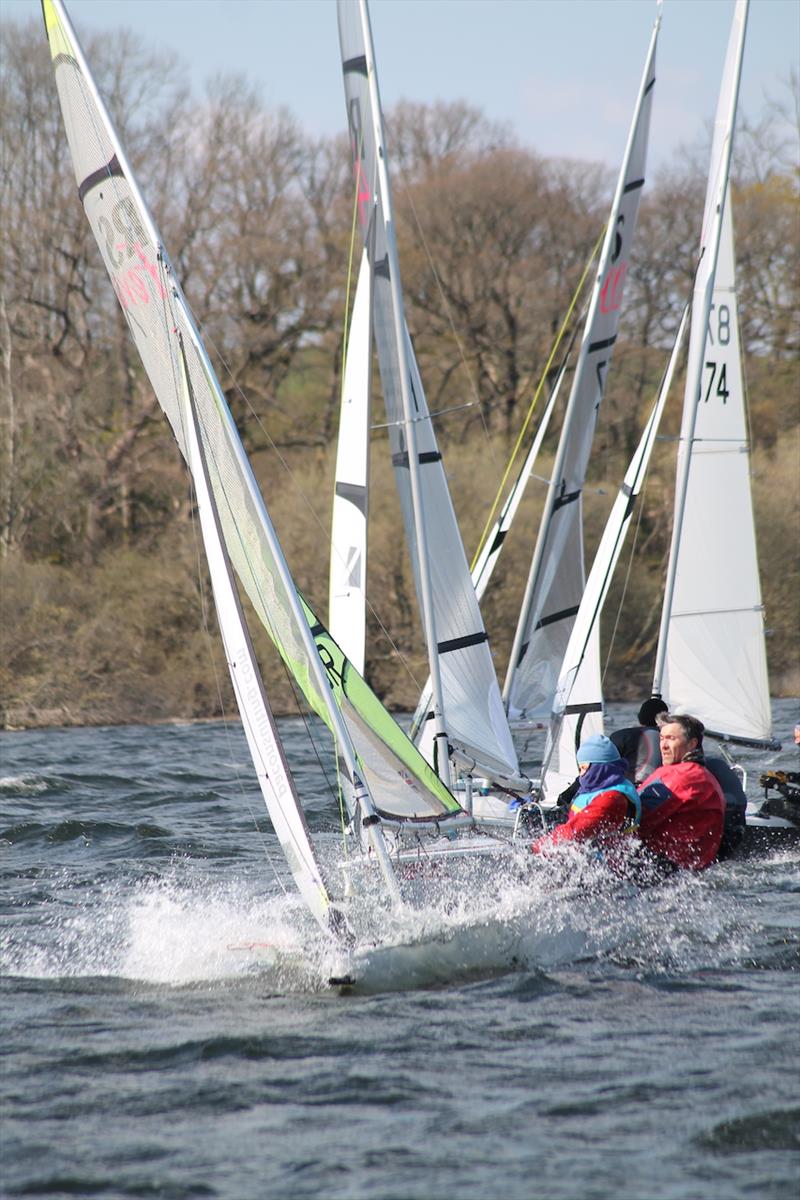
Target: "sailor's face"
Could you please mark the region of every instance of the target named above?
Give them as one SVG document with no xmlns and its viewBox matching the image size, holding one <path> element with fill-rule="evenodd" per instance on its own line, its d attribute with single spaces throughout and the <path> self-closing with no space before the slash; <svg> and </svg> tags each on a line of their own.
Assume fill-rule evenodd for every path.
<svg viewBox="0 0 800 1200">
<path fill-rule="evenodd" d="M 660 730 L 660 748 L 663 765 L 672 765 L 681 762 L 685 756 L 697 745 L 696 739 L 689 739 L 679 723 L 671 723 L 662 726 Z"/>
</svg>

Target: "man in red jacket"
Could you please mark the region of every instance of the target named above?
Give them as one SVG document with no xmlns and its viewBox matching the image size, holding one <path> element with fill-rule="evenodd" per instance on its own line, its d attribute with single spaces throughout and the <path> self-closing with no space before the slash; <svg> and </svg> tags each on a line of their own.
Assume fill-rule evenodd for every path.
<svg viewBox="0 0 800 1200">
<path fill-rule="evenodd" d="M 723 831 L 725 800 L 720 786 L 704 765 L 702 745 L 704 726 L 698 719 L 687 715 L 665 713 L 658 716 L 662 764 L 644 782 L 640 789 L 641 808 L 640 839 L 649 850 L 675 867 L 697 870 L 707 867 L 717 856 Z"/>
</svg>

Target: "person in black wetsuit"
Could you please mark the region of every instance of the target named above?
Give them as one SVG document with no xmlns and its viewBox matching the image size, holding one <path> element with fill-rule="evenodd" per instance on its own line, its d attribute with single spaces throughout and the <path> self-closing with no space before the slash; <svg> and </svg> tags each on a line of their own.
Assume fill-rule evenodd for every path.
<svg viewBox="0 0 800 1200">
<path fill-rule="evenodd" d="M 639 724 L 612 732 L 609 737 L 628 764 L 627 777 L 638 786 L 661 764 L 659 733 L 656 723 L 657 715 L 668 712 L 668 705 L 659 697 L 652 697 L 643 703 L 638 714 Z"/>
<path fill-rule="evenodd" d="M 729 760 L 721 755 L 705 754 L 705 766 L 716 779 L 722 790 L 725 800 L 724 828 L 718 856 L 720 860 L 730 857 L 742 841 L 745 834 L 747 797 L 740 777 Z"/>
</svg>

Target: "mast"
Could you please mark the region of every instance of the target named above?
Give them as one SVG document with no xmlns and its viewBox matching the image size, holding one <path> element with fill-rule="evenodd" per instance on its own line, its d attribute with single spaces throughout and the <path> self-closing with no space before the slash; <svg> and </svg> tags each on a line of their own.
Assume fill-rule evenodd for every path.
<svg viewBox="0 0 800 1200">
<path fill-rule="evenodd" d="M 685 510 L 695 428 L 701 395 L 702 371 L 729 175 L 749 0 L 737 0 L 729 41 L 717 110 L 705 204 L 699 263 L 692 299 L 692 317 L 683 414 L 678 459 L 673 527 L 652 690 L 654 696 L 661 696 L 672 613 L 679 550 Z"/>
</svg>

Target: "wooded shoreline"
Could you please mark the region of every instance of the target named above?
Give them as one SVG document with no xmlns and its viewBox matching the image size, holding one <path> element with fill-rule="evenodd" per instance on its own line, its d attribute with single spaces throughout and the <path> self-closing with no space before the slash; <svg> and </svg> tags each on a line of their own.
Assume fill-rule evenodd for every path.
<svg viewBox="0 0 800 1200">
<path fill-rule="evenodd" d="M 183 463 L 148 385 L 78 200 L 41 26 L 5 21 L 1 29 L 5 84 L 0 102 L 4 172 L 0 193 L 5 252 L 0 311 L 0 728 L 31 728 L 217 719 L 234 708 L 213 624 L 203 568 L 199 569 L 192 497 Z M 244 80 L 219 80 L 199 105 L 176 69 L 133 38 L 123 48 L 100 36 L 86 47 L 208 344 L 296 581 L 321 616 L 327 611 L 328 539 L 352 212 L 352 183 L 345 139 L 310 140 L 286 111 L 269 112 Z M 542 158 L 467 105 L 399 105 L 388 117 L 405 296 L 412 332 L 468 556 L 475 550 L 506 463 L 577 285 L 606 219 L 613 173 L 596 164 Z M 742 343 L 750 402 L 753 488 L 773 694 L 800 693 L 800 406 L 800 237 L 796 118 L 788 91 L 757 125 L 740 120 L 733 193 Z M 647 182 L 608 386 L 600 413 L 585 495 L 587 564 L 657 388 L 693 274 L 704 187 L 705 147 L 694 147 Z M 605 611 L 606 694 L 633 701 L 648 694 L 671 520 L 674 450 L 683 385 L 677 379 L 626 560 Z M 383 429 L 373 434 L 367 678 L 388 708 L 412 709 L 428 672 Z M 542 501 L 541 488 L 525 500 L 482 608 L 500 676 L 504 673 Z M 280 715 L 296 712 L 292 687 L 265 636 L 256 642 L 273 707 Z M 557 422 L 538 473 L 545 475 L 554 450 Z M 579 324 L 579 303 L 564 342 Z"/>
</svg>

